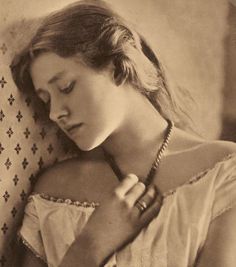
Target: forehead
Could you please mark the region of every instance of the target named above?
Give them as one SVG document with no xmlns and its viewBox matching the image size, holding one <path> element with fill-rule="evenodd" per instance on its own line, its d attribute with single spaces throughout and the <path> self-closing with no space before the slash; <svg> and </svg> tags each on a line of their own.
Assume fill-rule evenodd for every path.
<svg viewBox="0 0 236 267">
<path fill-rule="evenodd" d="M 36 88 L 39 87 L 46 85 L 53 77 L 59 73 L 68 74 L 72 75 L 79 71 L 80 72 L 85 72 L 85 68 L 88 72 L 89 67 L 82 66 L 84 65 L 74 58 L 64 58 L 57 55 L 55 53 L 47 52 L 48 53 L 43 53 L 36 57 L 32 62 L 30 66 L 30 73 L 34 84 Z"/>
</svg>

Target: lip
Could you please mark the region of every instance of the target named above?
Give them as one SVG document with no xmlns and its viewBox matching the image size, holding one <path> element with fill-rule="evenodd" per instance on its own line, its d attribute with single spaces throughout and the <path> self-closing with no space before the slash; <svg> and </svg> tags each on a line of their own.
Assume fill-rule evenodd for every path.
<svg viewBox="0 0 236 267">
<path fill-rule="evenodd" d="M 84 124 L 82 123 L 78 123 L 80 124 L 76 124 L 66 128 L 66 131 L 69 133 L 71 133 L 74 129 L 79 128 Z"/>
</svg>

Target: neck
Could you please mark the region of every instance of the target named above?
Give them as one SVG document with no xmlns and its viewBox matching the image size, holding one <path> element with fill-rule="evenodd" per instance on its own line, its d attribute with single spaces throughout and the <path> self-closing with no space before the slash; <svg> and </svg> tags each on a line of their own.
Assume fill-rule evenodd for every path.
<svg viewBox="0 0 236 267">
<path fill-rule="evenodd" d="M 123 122 L 109 137 L 102 145 L 103 148 L 117 160 L 120 161 L 126 160 L 135 155 L 135 158 L 148 152 L 154 155 L 156 154 L 158 146 L 163 142 L 164 137 L 167 126 L 167 122 L 161 116 L 152 104 L 145 97 L 138 93 L 137 97 L 132 96 L 132 102 L 129 106 L 129 111 L 128 109 L 127 115 Z"/>
</svg>

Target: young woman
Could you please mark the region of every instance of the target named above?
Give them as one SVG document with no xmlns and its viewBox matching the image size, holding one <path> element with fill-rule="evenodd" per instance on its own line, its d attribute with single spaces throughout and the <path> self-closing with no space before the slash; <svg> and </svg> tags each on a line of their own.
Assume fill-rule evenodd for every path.
<svg viewBox="0 0 236 267">
<path fill-rule="evenodd" d="M 29 248 L 25 250 L 22 266 L 50 266 L 71 267 L 75 266 L 160 267 L 210 266 L 219 267 L 228 267 L 235 266 L 236 258 L 236 235 L 234 230 L 236 217 L 236 147 L 234 143 L 219 141 L 206 141 L 180 129 L 187 122 L 183 106 L 177 106 L 173 92 L 168 89 L 159 63 L 155 55 L 144 39 L 101 1 L 81 1 L 50 15 L 46 18 L 25 50 L 15 58 L 11 66 L 14 79 L 20 89 L 35 95 L 44 102 L 48 109 L 50 119 L 55 122 L 70 139 L 83 151 L 79 157 L 61 162 L 40 175 L 26 207 L 24 219 L 19 234 L 24 245 Z"/>
</svg>

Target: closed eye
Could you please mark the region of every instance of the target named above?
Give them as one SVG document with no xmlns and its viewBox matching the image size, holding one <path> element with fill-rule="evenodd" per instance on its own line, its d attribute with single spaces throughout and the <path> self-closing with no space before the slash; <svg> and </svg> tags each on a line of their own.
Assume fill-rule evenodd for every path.
<svg viewBox="0 0 236 267">
<path fill-rule="evenodd" d="M 50 97 L 49 93 L 41 89 L 40 88 L 37 92 L 37 96 L 41 99 L 42 102 L 46 104 L 50 102 Z"/>
<path fill-rule="evenodd" d="M 76 81 L 72 81 L 69 85 L 59 90 L 62 92 L 66 94 L 70 93 L 73 89 L 75 85 Z"/>
<path fill-rule="evenodd" d="M 38 94 L 39 98 L 43 104 L 46 110 L 46 111 L 50 111 L 50 109 L 51 101 L 50 96 L 45 97 L 45 94 L 44 96 L 40 95 L 39 96 Z"/>
</svg>

